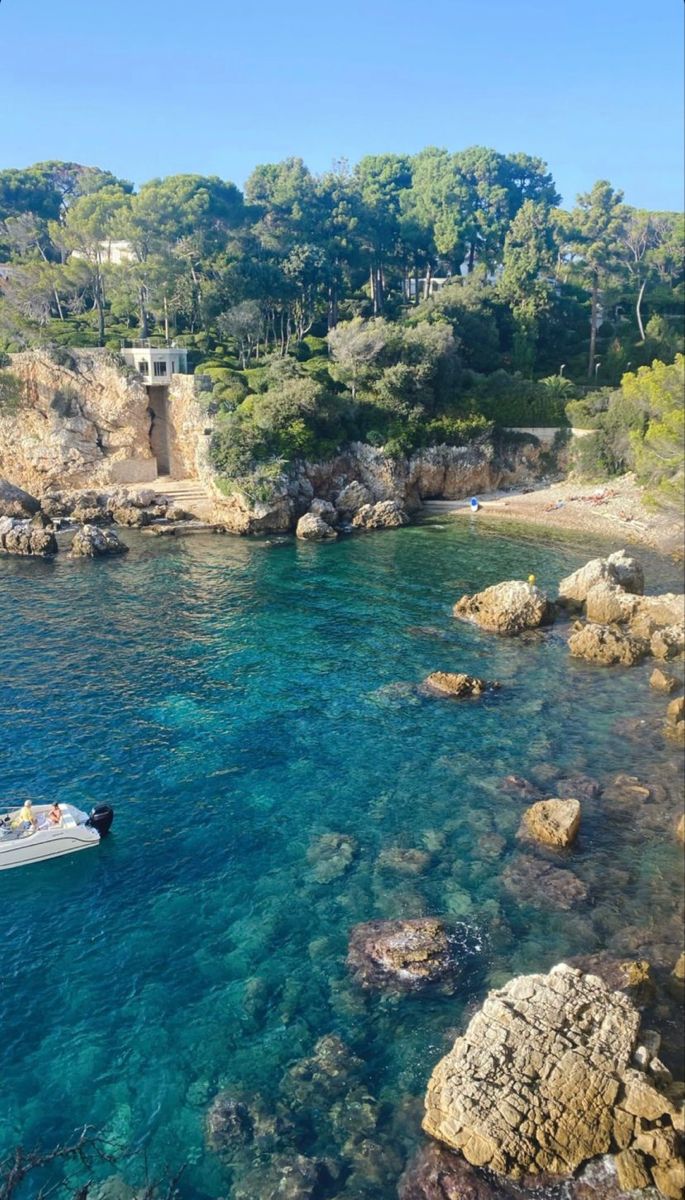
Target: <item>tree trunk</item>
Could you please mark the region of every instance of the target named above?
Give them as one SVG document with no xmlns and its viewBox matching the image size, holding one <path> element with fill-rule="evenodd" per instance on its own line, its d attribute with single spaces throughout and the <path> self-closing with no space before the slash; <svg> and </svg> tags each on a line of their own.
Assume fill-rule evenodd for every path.
<svg viewBox="0 0 685 1200">
<path fill-rule="evenodd" d="M 646 286 L 646 277 L 642 282 L 639 292 L 636 305 L 636 314 L 641 340 L 645 342 L 645 333 L 642 320 L 641 307 L 643 297 Z"/>
<path fill-rule="evenodd" d="M 468 272 L 469 274 L 473 272 L 475 264 L 475 254 L 476 250 L 475 241 L 471 241 L 470 245 L 468 263 Z"/>
<path fill-rule="evenodd" d="M 329 286 L 328 301 L 328 320 L 327 322 L 328 330 L 334 329 L 337 325 L 338 321 L 338 302 L 337 285 L 335 281 Z"/>
<path fill-rule="evenodd" d="M 140 334 L 142 339 L 145 339 L 149 337 L 148 319 L 145 304 L 145 298 L 144 289 L 142 286 L 139 290 L 139 302 L 140 324 Z"/>
<path fill-rule="evenodd" d="M 431 293 L 432 273 L 432 265 L 428 263 L 426 270 L 426 274 L 424 286 L 424 300 L 428 299 Z"/>
<path fill-rule="evenodd" d="M 598 279 L 595 271 L 592 278 L 591 305 L 591 324 L 588 369 L 588 378 L 592 381 L 596 349 L 597 327 L 598 291 Z"/>
<path fill-rule="evenodd" d="M 95 278 L 94 297 L 98 315 L 98 344 L 101 348 L 105 343 L 105 324 L 104 301 L 104 292 L 102 278 L 98 271 Z"/>
</svg>

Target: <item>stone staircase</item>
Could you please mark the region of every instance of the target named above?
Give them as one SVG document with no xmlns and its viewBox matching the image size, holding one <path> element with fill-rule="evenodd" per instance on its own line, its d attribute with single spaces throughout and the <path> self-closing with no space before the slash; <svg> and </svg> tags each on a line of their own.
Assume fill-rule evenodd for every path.
<svg viewBox="0 0 685 1200">
<path fill-rule="evenodd" d="M 196 518 L 206 521 L 210 519 L 214 505 L 214 501 L 205 485 L 199 479 L 175 479 L 169 476 L 159 476 L 156 480 L 145 486 L 163 495 L 169 502 L 186 511 Z"/>
</svg>

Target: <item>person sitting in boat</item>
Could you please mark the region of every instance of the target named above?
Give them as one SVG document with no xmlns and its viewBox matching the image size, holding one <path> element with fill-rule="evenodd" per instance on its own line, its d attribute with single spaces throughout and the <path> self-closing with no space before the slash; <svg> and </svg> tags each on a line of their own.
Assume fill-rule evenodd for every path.
<svg viewBox="0 0 685 1200">
<path fill-rule="evenodd" d="M 25 801 L 18 815 L 12 822 L 13 828 L 35 831 L 37 827 L 37 821 L 33 809 L 31 799 Z"/>
<path fill-rule="evenodd" d="M 62 824 L 62 815 L 60 806 L 58 802 L 54 801 L 47 815 L 47 821 L 49 825 L 58 826 Z"/>
</svg>

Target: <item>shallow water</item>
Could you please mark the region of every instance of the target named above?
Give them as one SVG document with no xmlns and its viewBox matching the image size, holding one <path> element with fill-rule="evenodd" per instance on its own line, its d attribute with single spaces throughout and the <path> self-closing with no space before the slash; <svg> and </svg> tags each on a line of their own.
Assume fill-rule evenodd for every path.
<svg viewBox="0 0 685 1200">
<path fill-rule="evenodd" d="M 266 1103 L 299 1109 L 298 1149 L 342 1161 L 340 1194 L 394 1197 L 402 1158 L 419 1138 L 420 1104 L 427 1076 L 467 1009 L 514 972 L 546 969 L 561 958 L 608 948 L 622 955 L 654 942 L 666 962 L 677 941 L 682 866 L 671 828 L 679 797 L 679 754 L 637 717 L 660 722 L 666 702 L 646 685 L 651 666 L 608 671 L 568 662 L 562 628 L 525 640 L 498 640 L 451 618 L 451 605 L 464 592 L 532 572 L 548 588 L 597 550 L 588 540 L 551 543 L 538 534 L 485 532 L 474 524 L 446 521 L 319 546 L 202 536 L 175 541 L 127 534 L 131 554 L 112 562 L 0 560 L 1 675 L 4 717 L 3 800 L 111 802 L 117 813 L 112 837 L 91 853 L 0 875 L 4 919 L 0 1001 L 0 1148 L 61 1140 L 86 1121 L 102 1128 L 131 1154 L 122 1172 L 135 1182 L 144 1145 L 152 1171 L 189 1163 L 181 1185 L 188 1197 L 228 1196 L 232 1173 L 204 1143 L 206 1107 L 222 1087 L 260 1093 Z M 528 777 L 545 764 L 609 781 L 619 770 L 662 783 L 663 793 L 646 817 L 596 800 L 586 804 L 580 844 L 565 861 L 589 888 L 588 900 L 569 912 L 519 901 L 503 884 L 503 872 L 521 851 L 515 838 L 524 801 L 504 794 L 498 782 L 511 771 Z M 453 997 L 361 994 L 344 967 L 349 929 L 358 921 L 427 913 L 471 922 L 485 940 L 480 960 Z M 330 1114 L 316 1088 L 295 1093 L 283 1074 L 329 1032 L 338 1034 L 364 1062 L 357 1072 L 376 1104 L 357 1121 L 384 1160 L 368 1190 L 356 1168 L 355 1115 Z M 502 690 L 472 704 L 427 700 L 413 686 L 434 669 L 463 670 L 501 680 Z M 330 882 L 319 882 L 311 844 L 328 832 L 348 834 L 358 843 L 353 864 Z M 427 849 L 431 857 L 414 876 L 377 863 L 380 852 L 397 847 Z M 668 561 L 643 554 L 650 591 L 681 587 L 677 571 Z"/>
</svg>

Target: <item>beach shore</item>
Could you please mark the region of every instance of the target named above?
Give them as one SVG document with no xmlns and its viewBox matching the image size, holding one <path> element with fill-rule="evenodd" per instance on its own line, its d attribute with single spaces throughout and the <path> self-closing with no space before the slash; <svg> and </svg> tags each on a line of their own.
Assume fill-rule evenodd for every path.
<svg viewBox="0 0 685 1200">
<path fill-rule="evenodd" d="M 499 491 L 477 496 L 480 507 L 474 519 L 487 520 L 491 518 L 545 527 L 551 531 L 584 532 L 629 543 L 646 545 L 661 552 L 680 558 L 684 557 L 685 523 L 674 510 L 664 512 L 651 509 L 645 505 L 643 492 L 632 475 L 626 475 L 599 486 L 572 479 L 513 491 Z M 459 500 L 431 500 L 425 502 L 424 510 L 427 515 L 446 514 L 462 517 L 472 515 L 469 499 Z"/>
</svg>

